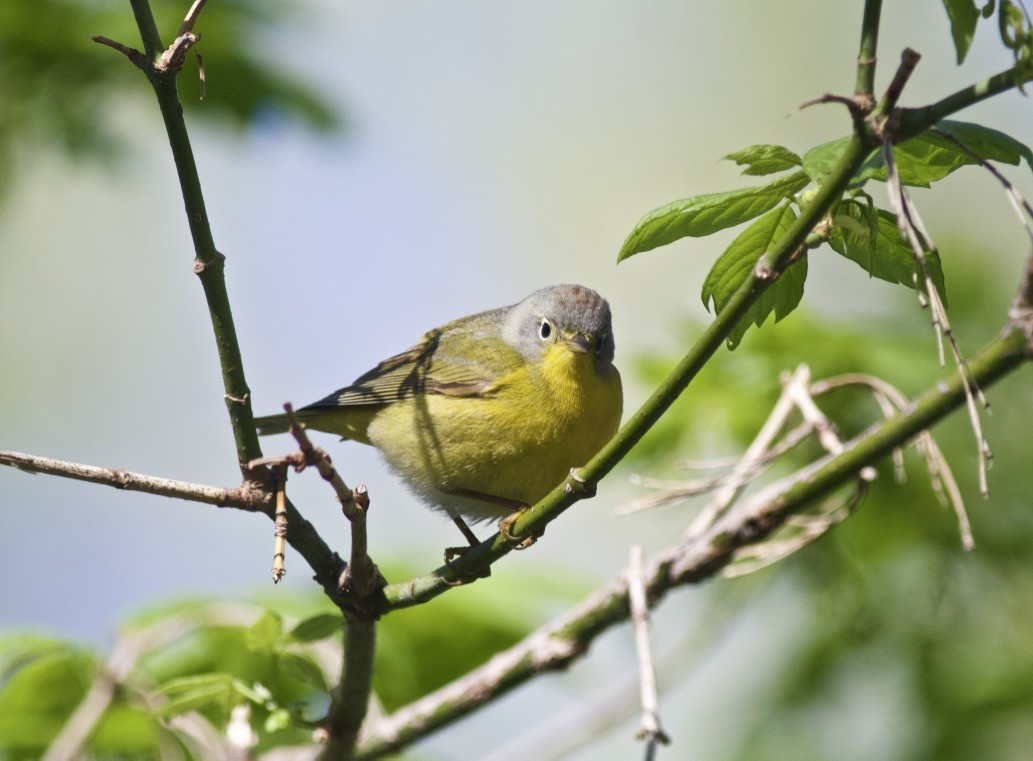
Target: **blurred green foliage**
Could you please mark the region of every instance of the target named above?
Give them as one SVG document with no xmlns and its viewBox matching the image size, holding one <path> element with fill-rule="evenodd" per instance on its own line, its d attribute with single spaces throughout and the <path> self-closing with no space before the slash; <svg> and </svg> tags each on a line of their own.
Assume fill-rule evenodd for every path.
<svg viewBox="0 0 1033 761">
<path fill-rule="evenodd" d="M 149 88 L 142 75 L 123 55 L 92 42 L 91 35 L 102 35 L 138 49 L 143 48 L 128 4 L 122 0 L 33 0 L 29 2 L 4 2 L 0 11 L 0 194 L 19 168 L 19 158 L 57 149 L 73 157 L 111 162 L 117 158 L 125 141 L 113 113 L 121 100 L 149 103 Z M 244 129 L 264 115 L 285 117 L 309 128 L 324 131 L 340 127 L 341 114 L 303 76 L 291 74 L 289 63 L 276 57 L 281 48 L 275 33 L 304 21 L 296 3 L 270 0 L 224 0 L 207 5 L 194 31 L 202 36 L 196 49 L 203 54 L 207 83 L 205 100 L 199 101 L 199 75 L 193 55 L 178 80 L 182 98 L 191 119 L 199 118 L 232 129 Z M 179 0 L 156 0 L 152 4 L 165 45 L 172 41 L 190 4 Z"/>
<path fill-rule="evenodd" d="M 157 606 L 136 616 L 122 627 L 116 649 L 140 652 L 86 741 L 85 750 L 90 757 L 166 758 L 170 742 L 189 757 L 204 758 L 188 726 L 174 720 L 181 716 L 223 732 L 235 707 L 245 705 L 258 740 L 256 753 L 282 746 L 311 745 L 313 728 L 329 707 L 329 688 L 339 680 L 341 617 L 323 596 L 281 601 L 277 610 L 258 605 L 189 601 Z M 515 643 L 553 612 L 567 607 L 589 587 L 567 577 L 522 575 L 464 588 L 429 605 L 399 612 L 380 621 L 374 690 L 377 698 L 388 711 L 411 702 L 487 661 L 493 654 Z M 104 678 L 105 658 L 76 645 L 51 638 L 21 634 L 0 638 L 0 758 L 15 760 L 38 758 L 58 735 L 92 686 Z M 395 567 L 389 575 L 405 578 L 412 571 Z"/>
</svg>

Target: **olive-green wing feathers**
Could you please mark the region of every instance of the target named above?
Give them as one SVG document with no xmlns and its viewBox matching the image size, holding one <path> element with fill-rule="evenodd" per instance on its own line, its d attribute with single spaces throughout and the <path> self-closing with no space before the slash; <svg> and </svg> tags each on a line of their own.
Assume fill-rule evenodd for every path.
<svg viewBox="0 0 1033 761">
<path fill-rule="evenodd" d="M 522 358 L 498 336 L 499 309 L 459 320 L 425 334 L 419 343 L 407 350 L 384 361 L 349 385 L 306 408 L 313 409 L 341 406 L 387 404 L 422 394 L 437 394 L 462 397 L 483 395 L 501 377 L 521 366 Z"/>
<path fill-rule="evenodd" d="M 522 360 L 519 354 L 498 337 L 496 313 L 501 310 L 494 310 L 454 322 L 428 333 L 415 346 L 382 362 L 349 385 L 297 411 L 302 419 L 319 419 L 334 409 L 364 407 L 375 408 L 423 394 L 436 394 L 460 397 L 471 397 L 489 394 L 495 381 L 521 366 Z M 261 435 L 287 431 L 286 418 L 282 414 L 256 419 Z"/>
<path fill-rule="evenodd" d="M 494 379 L 494 374 L 481 363 L 457 359 L 439 352 L 436 337 L 429 333 L 424 341 L 404 352 L 382 362 L 352 383 L 306 408 L 313 408 L 390 403 L 410 398 L 419 394 L 444 394 L 460 396 L 475 396 L 483 392 Z"/>
</svg>

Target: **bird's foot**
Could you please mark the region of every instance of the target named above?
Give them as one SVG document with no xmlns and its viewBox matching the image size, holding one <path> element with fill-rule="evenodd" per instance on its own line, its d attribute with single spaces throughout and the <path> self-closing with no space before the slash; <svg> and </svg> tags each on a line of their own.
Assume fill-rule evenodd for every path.
<svg viewBox="0 0 1033 761">
<path fill-rule="evenodd" d="M 462 586 L 473 582 L 481 578 L 488 578 L 491 574 L 491 568 L 487 567 L 476 572 L 463 572 L 456 569 L 452 561 L 456 558 L 463 556 L 472 549 L 472 546 L 462 546 L 458 547 L 446 547 L 444 551 L 444 563 L 456 576 L 455 580 L 445 582 L 451 586 Z"/>
<path fill-rule="evenodd" d="M 525 550 L 534 544 L 543 533 L 531 533 L 526 536 L 517 536 L 513 534 L 511 530 L 515 522 L 526 512 L 531 508 L 527 506 L 523 506 L 505 518 L 499 521 L 498 526 L 499 532 L 514 550 Z"/>
</svg>

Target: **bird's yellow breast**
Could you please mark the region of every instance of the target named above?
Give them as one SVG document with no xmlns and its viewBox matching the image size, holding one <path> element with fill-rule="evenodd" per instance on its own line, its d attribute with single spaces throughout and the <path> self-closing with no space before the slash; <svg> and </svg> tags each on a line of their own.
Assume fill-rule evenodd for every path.
<svg viewBox="0 0 1033 761">
<path fill-rule="evenodd" d="M 473 520 L 504 516 L 510 510 L 498 505 L 455 498 L 452 493 L 461 489 L 526 504 L 534 504 L 560 482 L 572 468 L 584 465 L 617 430 L 622 412 L 622 391 L 619 373 L 612 365 L 602 366 L 594 356 L 557 343 L 547 348 L 540 362 L 528 363 L 499 378 L 480 396 L 422 395 L 384 407 L 371 421 L 368 431 L 370 441 L 381 451 L 387 461 L 431 506 L 449 506 Z"/>
</svg>

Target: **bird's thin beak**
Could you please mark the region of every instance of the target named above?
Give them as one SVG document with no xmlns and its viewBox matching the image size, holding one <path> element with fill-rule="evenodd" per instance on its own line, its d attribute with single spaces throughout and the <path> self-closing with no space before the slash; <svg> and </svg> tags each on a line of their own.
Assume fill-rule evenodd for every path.
<svg viewBox="0 0 1033 761">
<path fill-rule="evenodd" d="M 589 336 L 579 332 L 569 336 L 564 336 L 562 340 L 573 351 L 580 353 L 589 353 L 591 346 L 591 340 Z"/>
</svg>

